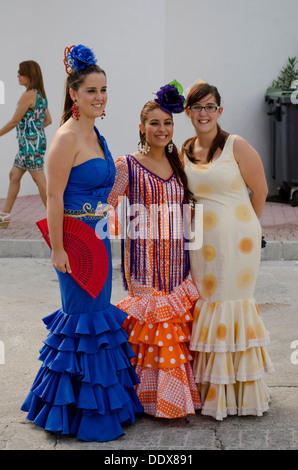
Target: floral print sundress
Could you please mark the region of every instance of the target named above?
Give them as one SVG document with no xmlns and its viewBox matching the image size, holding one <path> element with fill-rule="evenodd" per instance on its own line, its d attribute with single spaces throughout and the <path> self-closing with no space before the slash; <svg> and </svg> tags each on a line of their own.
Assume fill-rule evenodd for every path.
<svg viewBox="0 0 298 470">
<path fill-rule="evenodd" d="M 42 170 L 44 166 L 44 157 L 46 149 L 46 138 L 44 128 L 45 113 L 48 106 L 47 98 L 43 98 L 42 94 L 38 91 L 36 91 L 36 102 L 34 108 L 29 108 L 19 123 L 16 128 L 19 148 L 19 150 L 15 158 L 13 165 L 24 170 L 33 171 Z"/>
</svg>

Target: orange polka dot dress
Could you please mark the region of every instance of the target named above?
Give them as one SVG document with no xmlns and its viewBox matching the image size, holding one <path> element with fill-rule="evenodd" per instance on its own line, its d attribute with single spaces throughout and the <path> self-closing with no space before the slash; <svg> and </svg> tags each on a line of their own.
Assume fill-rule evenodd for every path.
<svg viewBox="0 0 298 470">
<path fill-rule="evenodd" d="M 120 157 L 116 163 L 116 177 L 114 186 L 109 197 L 109 203 L 116 208 L 121 197 L 126 194 L 130 204 L 129 210 L 134 216 L 135 226 L 129 225 L 125 251 L 125 276 L 129 295 L 116 306 L 129 314 L 124 327 L 129 336 L 128 340 L 136 355 L 132 362 L 140 380 L 136 387 L 136 391 L 146 413 L 156 417 L 175 418 L 195 413 L 201 406 L 200 396 L 194 378 L 192 368 L 193 357 L 188 347 L 191 335 L 193 309 L 199 295 L 194 283 L 189 279 L 189 253 L 184 249 L 183 230 L 183 222 L 178 222 L 177 208 L 181 211 L 184 199 L 184 190 L 177 182 L 174 174 L 166 181 L 143 167 L 132 155 Z M 119 223 L 118 223 L 116 231 L 119 236 Z M 121 223 L 122 237 L 124 229 Z"/>
<path fill-rule="evenodd" d="M 237 136 L 229 135 L 222 153 L 218 159 L 205 165 L 194 165 L 185 155 L 184 163 L 190 189 L 196 197 L 198 203 L 203 205 L 203 243 L 201 249 L 190 251 L 190 261 L 192 277 L 202 297 L 196 303 L 190 349 L 196 352 L 193 366 L 195 378 L 199 388 L 203 405 L 202 414 L 213 416 L 216 420 L 221 420 L 230 414 L 261 416 L 268 408 L 270 399 L 268 389 L 263 380 L 263 372 L 273 372 L 273 367 L 265 347 L 269 342 L 269 335 L 263 323 L 254 295 L 255 286 L 259 270 L 261 246 L 261 227 L 250 201 L 248 191 L 233 154 L 233 142 Z"/>
</svg>

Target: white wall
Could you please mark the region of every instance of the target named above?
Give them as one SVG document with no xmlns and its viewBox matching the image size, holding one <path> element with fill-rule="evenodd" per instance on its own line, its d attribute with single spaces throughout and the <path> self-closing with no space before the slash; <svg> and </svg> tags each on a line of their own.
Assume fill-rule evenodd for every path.
<svg viewBox="0 0 298 470">
<path fill-rule="evenodd" d="M 64 47 L 81 43 L 92 48 L 98 60 L 98 64 L 106 71 L 108 83 L 108 102 L 105 120 L 98 119 L 96 124 L 107 140 L 114 157 L 136 150 L 139 139 L 138 127 L 140 110 L 145 102 L 152 98 L 152 92 L 157 91 L 164 81 L 164 46 L 165 2 L 161 0 L 70 0 L 53 0 L 49 1 L 31 0 L 0 0 L 0 79 L 5 85 L 5 104 L 0 104 L 0 128 L 8 121 L 14 112 L 16 104 L 24 88 L 19 86 L 17 80 L 18 65 L 21 61 L 31 59 L 36 60 L 42 68 L 53 124 L 46 128 L 48 145 L 59 125 L 63 104 L 63 97 L 66 74 L 63 63 Z M 8 174 L 17 151 L 16 134 L 14 130 L 0 138 L 0 197 L 6 197 L 8 185 Z M 22 181 L 20 195 L 38 194 L 29 174 L 25 174 Z"/>
<path fill-rule="evenodd" d="M 176 78 L 185 88 L 199 77 L 218 86 L 223 99 L 224 112 L 221 119 L 221 126 L 229 132 L 240 134 L 250 142 L 261 154 L 270 188 L 276 188 L 270 177 L 270 146 L 269 123 L 264 97 L 266 89 L 277 76 L 289 57 L 297 55 L 297 30 L 298 0 L 180 0 L 52 0 L 48 2 L 37 0 L 0 0 L 0 79 L 5 85 L 5 104 L 0 104 L 0 126 L 4 125 L 13 114 L 16 104 L 24 88 L 19 86 L 16 78 L 19 62 L 30 59 L 36 60 L 42 68 L 53 124 L 46 129 L 49 144 L 59 124 L 63 103 L 65 75 L 63 60 L 64 46 L 81 43 L 93 48 L 99 64 L 107 71 L 109 99 L 105 121 L 97 120 L 97 125 L 107 139 L 115 159 L 121 154 L 135 151 L 138 140 L 139 113 L 145 101 L 151 99 L 160 86 Z M 17 150 L 15 130 L 0 138 L 0 197 L 5 197 L 8 186 L 8 174 Z M 192 128 L 184 115 L 175 116 L 175 141 L 179 146 L 187 136 L 193 135 Z M 37 189 L 27 173 L 23 179 L 20 195 L 37 194 Z"/>
<path fill-rule="evenodd" d="M 277 186 L 271 177 L 270 160 L 270 132 L 268 108 L 264 100 L 266 90 L 277 76 L 289 57 L 298 56 L 298 0 L 182 0 L 166 0 L 166 45 L 165 64 L 166 70 L 165 81 L 173 76 L 187 87 L 198 78 L 217 86 L 222 98 L 224 111 L 219 122 L 223 129 L 231 133 L 240 135 L 249 141 L 259 152 L 263 161 L 270 191 L 274 192 Z M 194 134 L 187 117 L 181 115 L 176 118 L 175 138 L 178 144 Z"/>
</svg>

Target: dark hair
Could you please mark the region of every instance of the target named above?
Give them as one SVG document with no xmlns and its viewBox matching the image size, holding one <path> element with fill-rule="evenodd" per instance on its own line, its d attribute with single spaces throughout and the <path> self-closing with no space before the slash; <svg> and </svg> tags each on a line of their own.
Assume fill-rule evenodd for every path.
<svg viewBox="0 0 298 470">
<path fill-rule="evenodd" d="M 188 187 L 187 177 L 185 173 L 180 159 L 178 150 L 175 144 L 173 142 L 173 151 L 169 152 L 167 145 L 165 149 L 166 156 L 172 168 L 175 175 L 177 181 L 180 186 L 183 186 L 184 190 L 185 198 L 187 202 L 193 202 L 193 196 Z M 160 105 L 153 100 L 146 103 L 143 108 L 141 112 L 140 117 L 141 122 L 144 127 L 146 120 L 147 122 L 149 112 L 150 112 L 156 109 L 160 109 Z M 141 141 L 145 141 L 145 136 L 143 132 L 139 131 Z M 169 114 L 171 117 L 173 116 Z"/>
<path fill-rule="evenodd" d="M 41 69 L 38 63 L 32 60 L 27 60 L 29 61 L 24 61 L 19 64 L 19 74 L 21 75 L 29 78 L 29 84 L 27 88 L 27 90 L 31 90 L 33 89 L 38 91 L 42 94 L 43 98 L 46 98 L 46 95 L 44 87 L 43 78 L 42 74 Z"/>
<path fill-rule="evenodd" d="M 207 83 L 200 83 L 193 86 L 187 96 L 185 105 L 185 109 L 186 109 L 193 104 L 196 103 L 210 94 L 214 96 L 215 99 L 218 106 L 221 106 L 221 97 L 216 87 Z M 221 129 L 221 128 L 217 123 L 217 134 L 214 139 L 209 149 L 207 157 L 207 162 L 211 161 L 217 148 L 223 149 L 226 141 L 229 134 Z M 196 137 L 191 137 L 186 140 L 183 144 L 181 149 L 192 162 L 197 162 L 193 154 L 193 149 Z"/>
<path fill-rule="evenodd" d="M 102 73 L 105 77 L 106 75 L 105 71 L 95 64 L 91 64 L 93 65 L 86 66 L 86 68 L 82 70 L 73 71 L 68 75 L 65 86 L 65 93 L 64 110 L 61 119 L 60 125 L 64 124 L 71 116 L 72 112 L 71 107 L 72 109 L 73 102 L 70 96 L 69 91 L 71 89 L 77 91 L 88 75 L 92 73 Z"/>
</svg>

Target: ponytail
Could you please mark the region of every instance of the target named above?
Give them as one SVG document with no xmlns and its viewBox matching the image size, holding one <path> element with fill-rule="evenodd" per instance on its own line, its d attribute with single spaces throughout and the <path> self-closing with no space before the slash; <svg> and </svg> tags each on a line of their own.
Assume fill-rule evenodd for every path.
<svg viewBox="0 0 298 470">
<path fill-rule="evenodd" d="M 73 71 L 68 75 L 65 86 L 65 93 L 64 108 L 60 123 L 60 126 L 66 122 L 70 118 L 72 114 L 72 108 L 73 102 L 70 96 L 69 91 L 71 89 L 77 91 L 82 83 L 83 83 L 87 75 L 95 72 L 104 74 L 105 77 L 106 75 L 105 71 L 95 64 L 87 66 L 82 70 Z"/>
<path fill-rule="evenodd" d="M 60 125 L 60 126 L 66 122 L 71 116 L 72 114 L 72 108 L 73 102 L 70 96 L 69 91 L 68 81 L 66 81 L 65 87 L 65 91 L 64 110 L 61 118 Z"/>
<path fill-rule="evenodd" d="M 168 147 L 167 145 L 166 148 L 166 155 L 175 175 L 177 181 L 179 185 L 182 185 L 184 189 L 185 199 L 187 203 L 192 203 L 193 201 L 193 195 L 189 189 L 188 186 L 187 176 L 186 175 L 180 158 L 178 150 L 175 144 L 173 144 L 173 148 L 172 152 L 169 152 Z"/>
</svg>

